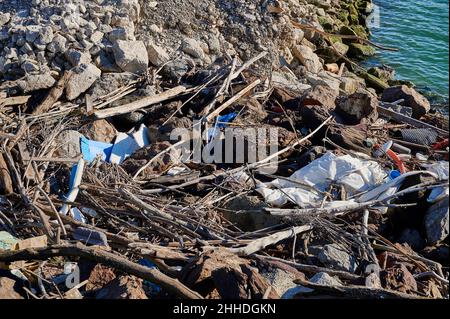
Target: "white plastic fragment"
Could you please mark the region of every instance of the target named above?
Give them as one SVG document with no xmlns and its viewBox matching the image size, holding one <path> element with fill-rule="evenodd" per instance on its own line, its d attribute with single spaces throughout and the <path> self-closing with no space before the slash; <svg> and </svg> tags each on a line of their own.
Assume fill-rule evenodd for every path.
<svg viewBox="0 0 450 319">
<path fill-rule="evenodd" d="M 310 207 L 314 204 L 320 203 L 323 198 L 323 192 L 326 192 L 331 183 L 343 185 L 348 195 L 351 195 L 369 190 L 382 183 L 387 174 L 377 162 L 355 158 L 349 155 L 337 156 L 330 152 L 328 152 L 320 158 L 307 165 L 290 176 L 291 181 L 278 179 L 266 184 L 260 184 L 257 191 L 264 196 L 267 203 L 276 206 L 281 206 L 289 202 L 293 202 L 303 208 Z"/>
<path fill-rule="evenodd" d="M 70 209 L 70 204 L 68 203 L 74 202 L 77 197 L 79 191 L 79 187 L 81 183 L 82 178 L 85 164 L 84 159 L 80 159 L 76 165 L 75 170 L 74 176 L 72 178 L 69 192 L 65 197 L 65 202 L 66 202 L 61 208 L 59 212 L 60 213 L 66 215 L 67 215 Z"/>
<path fill-rule="evenodd" d="M 110 158 L 110 163 L 120 164 L 137 150 L 146 146 L 150 144 L 148 136 L 148 129 L 145 125 L 141 125 L 138 131 L 130 135 L 124 133 L 120 133 L 116 138 L 112 151 Z"/>
</svg>

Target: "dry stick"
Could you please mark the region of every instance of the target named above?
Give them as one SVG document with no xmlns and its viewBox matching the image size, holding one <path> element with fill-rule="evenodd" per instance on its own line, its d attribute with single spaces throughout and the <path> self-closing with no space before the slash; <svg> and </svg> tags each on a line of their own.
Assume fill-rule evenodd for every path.
<svg viewBox="0 0 450 319">
<path fill-rule="evenodd" d="M 198 237 L 198 234 L 197 234 L 191 230 L 190 224 L 171 215 L 163 212 L 157 208 L 151 205 L 144 202 L 127 190 L 120 187 L 119 192 L 120 192 L 126 196 L 131 202 L 139 207 L 144 210 L 152 213 L 164 219 L 175 223 L 189 230 L 191 235 L 194 235 L 194 237 Z"/>
<path fill-rule="evenodd" d="M 440 136 L 444 136 L 447 137 L 449 136 L 449 132 L 445 130 L 436 127 L 424 122 L 410 117 L 389 109 L 380 105 L 379 104 L 378 109 L 379 114 L 383 116 L 384 117 L 389 117 L 401 123 L 406 123 L 414 127 L 419 128 L 428 128 L 436 131 Z"/>
<path fill-rule="evenodd" d="M 251 65 L 269 53 L 267 51 L 263 51 L 265 52 L 262 52 L 255 57 L 246 62 L 235 72 L 233 74 L 230 79 L 230 81 L 234 80 L 235 79 L 246 69 Z"/>
<path fill-rule="evenodd" d="M 419 279 L 425 277 L 431 277 L 436 279 L 447 285 L 449 285 L 449 280 L 446 279 L 440 276 L 433 271 L 429 271 L 421 273 L 414 275 L 413 274 L 414 278 Z"/>
<path fill-rule="evenodd" d="M 333 214 L 337 216 L 356 211 L 368 208 L 376 205 L 389 206 L 388 202 L 396 198 L 406 194 L 415 192 L 423 190 L 431 189 L 444 186 L 448 184 L 428 185 L 431 183 L 421 183 L 396 193 L 386 198 L 373 200 L 361 203 L 355 202 L 350 202 L 346 204 L 339 207 L 312 208 L 300 209 L 285 209 L 267 208 L 263 209 L 273 215 L 284 216 L 289 216 L 299 214 Z"/>
<path fill-rule="evenodd" d="M 3 107 L 15 105 L 21 105 L 27 103 L 31 96 L 32 95 L 29 95 L 25 96 L 21 96 L 13 97 L 2 99 L 0 99 L 0 107 Z"/>
<path fill-rule="evenodd" d="M 146 169 L 151 163 L 163 155 L 172 150 L 178 146 L 184 144 L 182 143 L 186 143 L 186 141 L 182 140 L 172 145 L 166 149 L 162 151 L 156 155 L 151 159 L 143 166 L 136 172 L 132 178 L 134 180 L 138 177 L 140 173 Z"/>
<path fill-rule="evenodd" d="M 187 91 L 187 88 L 183 86 L 177 86 L 177 87 L 167 90 L 159 94 L 152 96 L 146 97 L 142 99 L 129 103 L 123 105 L 94 112 L 94 116 L 98 119 L 102 119 L 118 115 L 125 114 L 138 110 L 151 105 L 156 104 L 175 97 Z"/>
<path fill-rule="evenodd" d="M 29 197 L 23 184 L 20 175 L 15 166 L 14 161 L 11 154 L 9 150 L 6 146 L 9 140 L 6 140 L 3 146 L 3 152 L 11 173 L 16 186 L 18 189 L 21 197 L 26 207 L 32 209 L 36 213 L 37 213 L 41 220 L 43 227 L 50 239 L 53 237 L 53 234 L 49 223 L 46 218 L 45 214 L 40 208 L 33 204 Z"/>
<path fill-rule="evenodd" d="M 160 286 L 164 289 L 182 298 L 193 299 L 204 299 L 201 295 L 187 287 L 177 280 L 167 276 L 156 269 L 149 268 L 132 262 L 125 258 L 104 250 L 97 248 L 89 247 L 78 243 L 75 245 L 58 245 L 42 248 L 18 250 L 19 251 L 6 251 L 0 252 L 0 262 L 12 262 L 22 260 L 45 260 L 49 258 L 58 256 L 73 257 L 82 257 L 117 269 L 143 279 L 148 280 Z"/>
<path fill-rule="evenodd" d="M 33 117 L 34 116 L 46 113 L 63 94 L 65 86 L 72 73 L 68 72 L 67 72 L 63 74 L 63 75 L 58 81 L 56 84 L 50 91 L 44 100 L 32 113 Z"/>
<path fill-rule="evenodd" d="M 230 251 L 240 256 L 247 256 L 259 251 L 270 245 L 272 245 L 301 233 L 311 230 L 313 227 L 309 225 L 304 225 L 302 226 L 298 226 L 288 230 L 283 231 L 261 238 L 255 240 L 243 247 L 235 248 L 229 248 Z"/>
<path fill-rule="evenodd" d="M 265 165 L 266 163 L 301 144 L 310 138 L 314 135 L 334 117 L 332 115 L 328 118 L 312 132 L 306 136 L 292 144 L 277 152 L 257 162 L 249 164 L 250 165 L 240 167 L 230 170 L 219 173 L 213 174 L 206 176 L 201 177 L 195 180 L 190 181 L 182 184 L 170 186 L 165 189 L 159 188 L 160 189 L 142 190 L 141 193 L 146 194 L 159 193 L 165 190 L 171 190 L 185 187 L 196 184 L 202 181 L 206 181 L 214 179 L 221 176 L 230 175 L 234 174 L 241 171 L 245 169 L 252 169 L 260 167 Z"/>
<path fill-rule="evenodd" d="M 253 82 L 243 89 L 238 93 L 228 100 L 215 110 L 213 112 L 206 116 L 206 121 L 210 121 L 220 114 L 221 112 L 230 106 L 237 101 L 247 93 L 253 89 L 255 87 L 261 83 L 261 79 L 258 79 Z"/>
<path fill-rule="evenodd" d="M 222 85 L 215 95 L 213 99 L 204 109 L 200 114 L 202 116 L 206 116 L 215 105 L 219 97 L 223 95 L 227 90 L 231 82 L 231 77 L 235 71 L 235 67 L 237 62 L 237 58 L 234 58 L 230 69 L 228 77 L 225 80 L 222 84 Z"/>
<path fill-rule="evenodd" d="M 37 190 L 43 195 L 50 206 L 51 207 L 64 235 L 65 236 L 67 236 L 67 232 L 66 232 L 64 224 L 61 219 L 60 215 L 58 211 L 51 200 L 47 193 L 38 185 L 36 186 Z"/>
<path fill-rule="evenodd" d="M 317 266 L 313 265 L 302 264 L 271 256 L 255 255 L 256 258 L 266 259 L 267 260 L 280 262 L 293 267 L 303 272 L 313 273 L 317 273 L 324 272 L 329 274 L 332 276 L 336 276 L 342 279 L 347 280 L 358 280 L 363 277 L 344 271 L 336 270 Z"/>
<path fill-rule="evenodd" d="M 342 286 L 324 285 L 312 283 L 301 279 L 296 279 L 293 283 L 299 284 L 305 287 L 313 289 L 319 291 L 330 293 L 334 295 L 339 295 L 352 298 L 389 299 L 431 299 L 423 297 L 380 288 L 371 288 L 360 286 L 350 285 L 352 286 Z"/>
</svg>

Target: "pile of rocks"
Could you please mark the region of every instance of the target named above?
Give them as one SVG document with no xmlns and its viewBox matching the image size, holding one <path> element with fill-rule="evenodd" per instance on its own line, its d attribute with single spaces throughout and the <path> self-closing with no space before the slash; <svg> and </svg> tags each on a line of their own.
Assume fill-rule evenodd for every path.
<svg viewBox="0 0 450 319">
<path fill-rule="evenodd" d="M 120 74 L 120 78 L 146 73 L 148 66 L 161 67 L 166 80 L 177 81 L 194 66 L 205 68 L 222 58 L 237 56 L 243 61 L 250 59 L 263 51 L 269 52 L 264 59 L 259 60 L 254 66 L 259 72 L 269 74 L 275 86 L 288 87 L 298 94 L 320 95 L 323 100 L 323 87 L 328 91 L 329 103 L 333 107 L 335 98 L 342 94 L 352 94 L 361 90 L 375 94 L 389 86 L 386 82 L 391 81 L 394 74 L 378 67 L 359 75 L 348 63 L 343 68 L 344 57 L 359 58 L 374 54 L 373 48 L 352 39 L 333 36 L 329 42 L 319 32 L 357 36 L 363 39 L 369 38 L 364 18 L 370 11 L 371 1 L 303 0 L 230 0 L 180 1 L 176 0 L 158 1 L 122 0 L 37 0 L 29 1 L 16 0 L 0 3 L 0 80 L 16 81 L 16 88 L 25 93 L 51 87 L 62 73 L 70 70 L 72 75 L 66 84 L 66 99 L 75 100 L 98 80 L 111 82 L 111 74 Z M 429 103 L 420 97 L 411 99 L 415 114 L 419 117 L 429 111 Z M 296 23 L 313 27 L 317 31 L 295 27 Z M 413 90 L 408 96 L 417 96 Z M 114 84 L 107 88 L 114 91 Z"/>
<path fill-rule="evenodd" d="M 71 100 L 76 98 L 88 88 L 99 78 L 102 72 L 144 72 L 148 65 L 146 50 L 143 44 L 135 41 L 134 30 L 139 16 L 140 8 L 137 0 L 118 1 L 114 0 L 34 0 L 32 1 L 9 1 L 0 5 L 0 80 L 13 80 L 24 77 L 27 84 L 23 86 L 24 92 L 47 88 L 55 84 L 53 79 L 66 70 L 73 70 L 74 76 L 68 86 L 67 98 Z"/>
</svg>

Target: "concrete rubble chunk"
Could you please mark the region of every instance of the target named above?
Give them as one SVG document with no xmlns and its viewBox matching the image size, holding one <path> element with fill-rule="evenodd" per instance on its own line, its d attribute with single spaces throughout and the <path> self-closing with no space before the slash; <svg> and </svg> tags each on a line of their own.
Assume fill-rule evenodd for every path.
<svg viewBox="0 0 450 319">
<path fill-rule="evenodd" d="M 150 63 L 157 67 L 161 66 L 169 60 L 170 58 L 166 51 L 162 48 L 154 44 L 151 43 L 147 45 L 148 60 L 149 58 Z"/>
<path fill-rule="evenodd" d="M 71 69 L 71 75 L 68 80 L 66 84 L 66 96 L 68 100 L 73 100 L 89 89 L 94 82 L 99 78 L 101 74 L 101 70 L 96 67 L 95 65 L 82 63 L 78 66 Z"/>
<path fill-rule="evenodd" d="M 349 124 L 360 124 L 363 120 L 366 121 L 373 122 L 377 120 L 378 116 L 377 108 L 379 103 L 378 98 L 371 94 L 364 92 L 357 92 L 347 97 L 344 97 L 338 101 L 337 105 L 336 110 L 348 119 Z"/>
<path fill-rule="evenodd" d="M 72 66 L 77 66 L 83 63 L 90 63 L 91 59 L 90 54 L 86 52 L 82 52 L 74 49 L 70 49 L 65 52 L 65 56 L 67 60 L 71 63 Z"/>
<path fill-rule="evenodd" d="M 10 13 L 8 12 L 0 12 L 0 27 L 7 24 L 10 21 L 11 17 Z"/>
<path fill-rule="evenodd" d="M 24 299 L 17 291 L 16 286 L 18 286 L 16 281 L 10 278 L 6 277 L 0 277 L 0 299 Z"/>
<path fill-rule="evenodd" d="M 67 45 L 67 39 L 63 36 L 59 34 L 57 34 L 53 39 L 51 43 L 48 44 L 47 49 L 49 51 L 55 53 L 63 53 L 66 51 Z"/>
<path fill-rule="evenodd" d="M 184 52 L 190 55 L 195 58 L 203 59 L 205 56 L 205 54 L 198 41 L 194 39 L 190 38 L 184 38 L 182 42 L 181 49 L 182 47 L 183 52 Z"/>
<path fill-rule="evenodd" d="M 115 59 L 117 64 L 122 70 L 126 72 L 137 73 L 137 74 L 146 72 L 148 65 L 148 55 L 146 47 L 142 41 L 128 41 L 118 40 L 113 46 L 113 51 Z"/>
<path fill-rule="evenodd" d="M 335 109 L 335 101 L 338 96 L 338 92 L 327 86 L 322 85 L 318 85 L 313 87 L 313 88 L 309 90 L 301 97 L 300 104 L 302 107 L 308 105 L 315 105 L 324 106 L 330 109 Z"/>
<path fill-rule="evenodd" d="M 320 61 L 319 57 L 313 51 L 310 47 L 303 45 L 296 45 L 298 46 L 294 46 L 292 52 L 295 58 L 297 58 L 307 69 L 309 71 L 313 73 L 319 73 L 323 68 L 322 64 Z"/>
<path fill-rule="evenodd" d="M 40 74 L 32 75 L 30 74 L 26 76 L 24 80 L 19 81 L 18 84 L 21 89 L 24 93 L 28 93 L 34 91 L 42 89 L 47 89 L 51 87 L 55 84 L 55 80 L 51 75 L 50 73 L 42 73 L 44 74 Z"/>
</svg>

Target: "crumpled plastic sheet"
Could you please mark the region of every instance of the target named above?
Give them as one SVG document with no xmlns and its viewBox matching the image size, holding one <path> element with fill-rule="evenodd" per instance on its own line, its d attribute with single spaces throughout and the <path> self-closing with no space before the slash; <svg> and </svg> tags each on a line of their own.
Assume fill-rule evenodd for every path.
<svg viewBox="0 0 450 319">
<path fill-rule="evenodd" d="M 441 161 L 436 163 L 430 164 L 425 164 L 421 166 L 425 167 L 429 172 L 435 173 L 438 177 L 439 181 L 444 182 L 449 180 L 449 162 L 445 161 Z M 433 189 L 430 194 L 427 200 L 430 203 L 435 203 L 449 196 L 449 186 L 445 187 L 441 187 Z"/>
<path fill-rule="evenodd" d="M 343 185 L 348 195 L 350 196 L 373 189 L 376 186 L 382 183 L 387 178 L 387 173 L 377 162 L 356 158 L 349 155 L 337 156 L 329 152 L 307 165 L 290 176 L 289 181 L 284 179 L 276 179 L 270 183 L 257 185 L 257 190 L 265 199 L 268 204 L 275 206 L 281 206 L 289 202 L 295 203 L 302 208 L 317 207 L 322 201 L 324 197 L 323 192 L 327 191 L 331 183 Z"/>
</svg>

